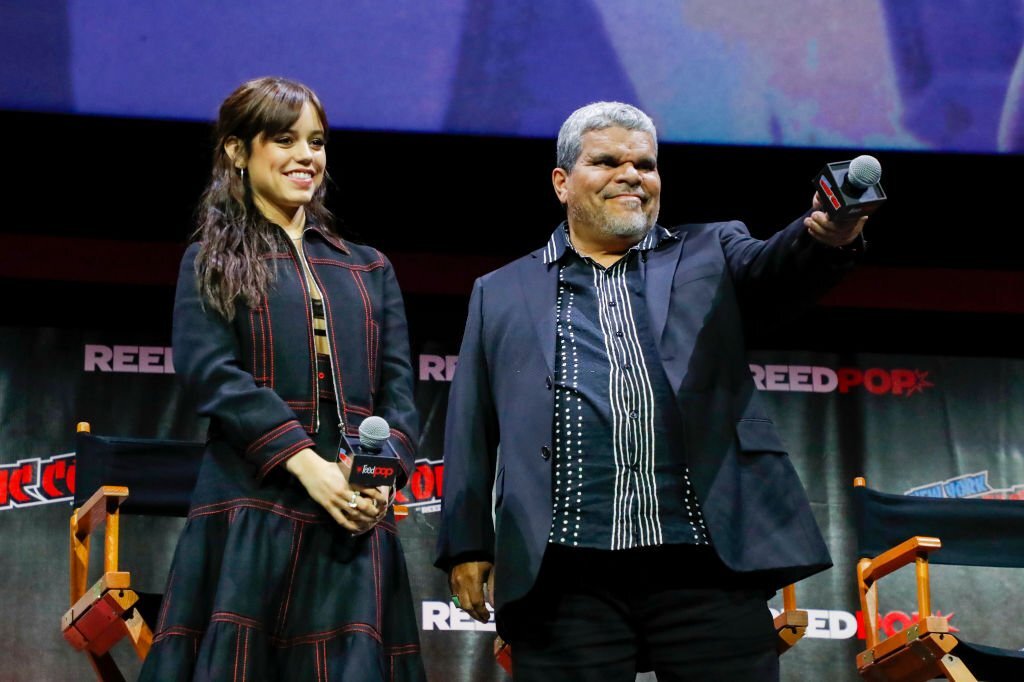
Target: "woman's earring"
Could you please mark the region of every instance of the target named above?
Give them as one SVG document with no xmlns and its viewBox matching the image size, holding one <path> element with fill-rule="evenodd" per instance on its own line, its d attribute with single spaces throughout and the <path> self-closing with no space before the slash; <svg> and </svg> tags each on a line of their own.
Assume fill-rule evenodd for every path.
<svg viewBox="0 0 1024 682">
<path fill-rule="evenodd" d="M 245 178 L 245 169 L 244 167 L 240 167 L 240 177 L 244 184 Z"/>
</svg>

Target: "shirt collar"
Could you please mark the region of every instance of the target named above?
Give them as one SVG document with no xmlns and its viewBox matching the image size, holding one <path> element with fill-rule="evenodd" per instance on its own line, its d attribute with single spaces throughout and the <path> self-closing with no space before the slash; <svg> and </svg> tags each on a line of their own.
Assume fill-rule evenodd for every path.
<svg viewBox="0 0 1024 682">
<path fill-rule="evenodd" d="M 579 254 L 572 245 L 569 236 L 567 222 L 562 222 L 552 233 L 543 251 L 543 261 L 545 265 L 549 265 L 562 259 L 568 251 Z M 637 244 L 629 250 L 643 252 L 659 248 L 662 244 L 679 239 L 679 232 L 672 232 L 660 225 L 655 224 Z"/>
</svg>

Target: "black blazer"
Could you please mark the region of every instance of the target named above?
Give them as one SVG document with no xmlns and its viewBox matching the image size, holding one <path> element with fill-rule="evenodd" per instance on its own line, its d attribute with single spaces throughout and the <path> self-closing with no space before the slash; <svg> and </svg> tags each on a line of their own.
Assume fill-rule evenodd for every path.
<svg viewBox="0 0 1024 682">
<path fill-rule="evenodd" d="M 807 234 L 801 218 L 765 242 L 751 237 L 742 223 L 690 224 L 678 228 L 681 239 L 650 253 L 644 267 L 644 295 L 663 368 L 673 389 L 684 426 L 684 450 L 713 544 L 724 564 L 771 590 L 831 566 L 831 560 L 792 464 L 754 386 L 745 352 L 743 326 L 777 321 L 813 300 L 853 265 L 850 253 L 821 245 Z M 543 264 L 543 248 L 477 280 L 471 298 L 467 324 L 449 400 L 445 442 L 445 484 L 436 565 L 444 569 L 463 560 L 495 561 L 495 601 L 498 608 L 525 595 L 534 584 L 547 544 L 551 518 L 551 471 L 557 266 Z"/>
<path fill-rule="evenodd" d="M 202 303 L 194 267 L 199 243 L 190 246 L 181 262 L 174 312 L 173 351 L 175 370 L 203 416 L 210 417 L 210 461 L 205 464 L 193 502 L 218 501 L 232 495 L 260 495 L 260 482 L 296 451 L 313 445 L 318 403 L 310 301 L 295 250 L 289 248 L 264 256 L 275 265 L 277 277 L 264 301 L 252 307 L 240 303 L 234 320 L 229 322 Z M 312 225 L 304 231 L 303 246 L 313 275 L 323 295 L 338 396 L 338 419 L 352 435 L 365 417 L 374 414 L 384 417 L 391 427 L 391 442 L 403 462 L 396 486 L 403 486 L 414 466 L 415 447 L 418 437 L 418 416 L 413 399 L 412 372 L 404 307 L 392 266 L 381 253 L 367 246 L 348 244 Z"/>
</svg>

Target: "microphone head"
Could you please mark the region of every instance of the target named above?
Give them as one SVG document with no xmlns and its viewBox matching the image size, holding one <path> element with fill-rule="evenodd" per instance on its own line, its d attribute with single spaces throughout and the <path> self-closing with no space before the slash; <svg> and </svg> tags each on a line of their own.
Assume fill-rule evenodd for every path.
<svg viewBox="0 0 1024 682">
<path fill-rule="evenodd" d="M 360 445 L 365 449 L 379 452 L 390 435 L 390 427 L 386 420 L 378 416 L 371 416 L 364 419 L 361 423 L 358 430 L 359 434 Z"/>
<path fill-rule="evenodd" d="M 846 178 L 846 181 L 855 187 L 862 190 L 875 185 L 879 182 L 882 174 L 881 166 L 878 160 L 872 156 L 868 155 L 862 155 L 855 158 L 850 162 Z"/>
</svg>

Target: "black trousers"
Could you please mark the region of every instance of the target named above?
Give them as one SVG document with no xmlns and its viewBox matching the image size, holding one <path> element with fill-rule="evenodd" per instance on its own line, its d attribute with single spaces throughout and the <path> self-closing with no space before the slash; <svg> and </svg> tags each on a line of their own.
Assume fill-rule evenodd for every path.
<svg viewBox="0 0 1024 682">
<path fill-rule="evenodd" d="M 682 545 L 614 551 L 567 548 L 552 544 L 547 550 L 536 585 L 526 598 L 504 607 L 499 615 L 499 629 L 511 645 L 514 682 L 633 682 L 638 671 L 654 670 L 659 682 L 775 682 L 780 679 L 774 629 L 765 590 L 745 583 L 720 562 L 711 548 Z"/>
</svg>

